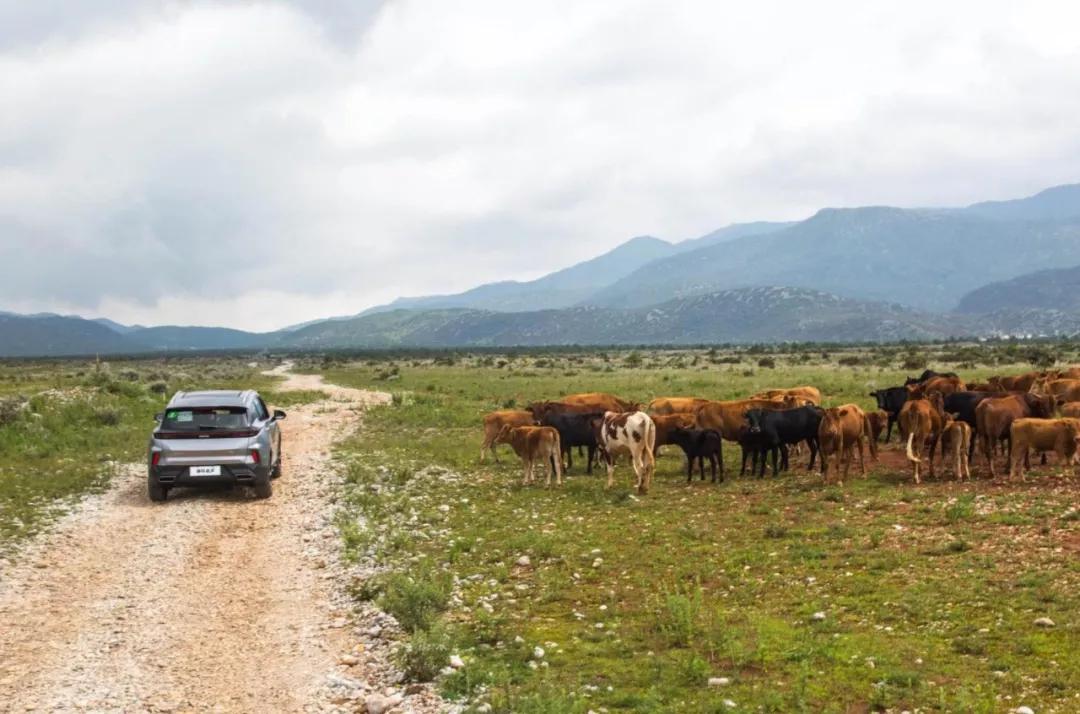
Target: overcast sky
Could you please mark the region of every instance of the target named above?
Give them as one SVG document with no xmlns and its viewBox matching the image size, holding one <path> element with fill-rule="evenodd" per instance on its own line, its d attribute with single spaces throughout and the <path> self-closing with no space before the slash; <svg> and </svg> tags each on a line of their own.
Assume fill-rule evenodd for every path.
<svg viewBox="0 0 1080 714">
<path fill-rule="evenodd" d="M 0 310 L 76 313 L 144 324 L 215 324 L 262 330 L 329 315 L 350 314 L 398 296 L 458 291 L 489 280 L 532 277 L 598 254 L 637 234 L 684 240 L 736 221 L 803 218 L 821 207 L 868 204 L 947 205 L 1021 196 L 1080 177 L 1080 5 L 1070 2 L 746 2 L 619 0 L 471 1 L 152 2 L 148 0 L 0 0 Z"/>
</svg>

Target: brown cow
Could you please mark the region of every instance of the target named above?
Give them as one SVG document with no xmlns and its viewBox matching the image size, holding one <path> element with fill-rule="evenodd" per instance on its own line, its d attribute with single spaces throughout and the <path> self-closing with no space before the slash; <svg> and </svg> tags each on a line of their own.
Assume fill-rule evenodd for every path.
<svg viewBox="0 0 1080 714">
<path fill-rule="evenodd" d="M 828 458 L 835 454 L 839 462 L 836 466 L 838 477 L 837 483 L 841 485 L 848 474 L 855 447 L 858 447 L 861 476 L 866 477 L 864 438 L 869 440 L 871 455 L 876 458 L 877 453 L 875 442 L 869 439 L 870 427 L 868 419 L 862 409 L 854 404 L 847 404 L 825 410 L 819 428 L 818 436 L 821 459 L 821 466 L 824 483 L 829 484 Z"/>
<path fill-rule="evenodd" d="M 958 419 L 956 414 L 945 414 L 940 442 L 941 446 L 943 465 L 945 462 L 946 454 L 950 454 L 955 470 L 957 480 L 961 481 L 966 477 L 969 481 L 971 476 L 968 456 L 972 430 L 969 424 L 964 421 Z"/>
<path fill-rule="evenodd" d="M 1007 376 L 993 376 L 988 378 L 988 382 L 996 391 L 1029 391 L 1036 380 L 1044 376 L 1044 374 L 1039 372 L 1030 372 L 1021 375 Z"/>
<path fill-rule="evenodd" d="M 1080 401 L 1068 402 L 1060 406 L 1061 417 L 1069 418 L 1080 418 Z"/>
<path fill-rule="evenodd" d="M 1080 379 L 1080 367 L 1069 367 L 1058 372 L 1058 378 L 1067 379 Z"/>
<path fill-rule="evenodd" d="M 551 427 L 525 426 L 516 427 L 506 424 L 501 429 L 497 437 L 497 443 L 509 444 L 522 461 L 524 470 L 523 486 L 533 482 L 534 465 L 538 462 L 544 463 L 547 475 L 546 486 L 550 487 L 552 471 L 555 473 L 557 486 L 562 484 L 561 453 L 560 437 L 557 430 Z"/>
<path fill-rule="evenodd" d="M 965 391 L 965 383 L 958 377 L 954 377 L 936 376 L 929 379 L 925 382 L 908 386 L 910 398 L 919 398 L 934 393 L 939 393 L 943 395 L 947 395 L 961 391 Z"/>
<path fill-rule="evenodd" d="M 783 401 L 777 401 L 766 399 L 744 399 L 746 400 L 710 401 L 699 407 L 696 413 L 697 429 L 714 429 L 720 432 L 724 439 L 731 441 L 739 441 L 740 431 L 744 425 L 746 411 L 753 409 L 780 410 L 790 407 Z"/>
<path fill-rule="evenodd" d="M 700 398 L 686 397 L 662 397 L 656 398 L 649 402 L 646 411 L 652 417 L 684 413 L 692 414 L 696 412 L 698 408 L 710 400 Z"/>
<path fill-rule="evenodd" d="M 929 475 L 932 479 L 934 475 L 933 458 L 940 437 L 944 420 L 943 398 L 940 392 L 931 392 L 926 399 L 909 399 L 901 409 L 898 418 L 902 440 L 906 435 L 906 457 L 911 464 L 915 483 L 919 485 L 922 465 L 921 453 L 929 441 Z"/>
<path fill-rule="evenodd" d="M 1071 463 L 1077 451 L 1077 442 L 1080 438 L 1080 421 L 1070 418 L 1052 419 L 1030 418 L 1017 418 L 1011 423 L 1010 434 L 1012 445 L 1012 453 L 1009 478 L 1013 479 L 1018 475 L 1023 479 L 1029 450 L 1034 450 L 1041 453 L 1053 450 L 1058 456 L 1061 464 Z"/>
<path fill-rule="evenodd" d="M 866 414 L 870 427 L 871 437 L 875 443 L 879 441 L 881 433 L 885 430 L 889 417 L 888 412 L 879 408 L 878 410 L 867 412 Z"/>
<path fill-rule="evenodd" d="M 1008 441 L 1009 460 L 1011 463 L 1011 425 L 1014 420 L 1020 418 L 1052 418 L 1056 404 L 1053 397 L 1024 393 L 1013 395 L 987 398 L 979 403 L 975 410 L 976 424 L 976 435 L 983 447 L 983 451 L 988 461 L 991 477 L 995 476 L 993 453 L 993 447 L 1003 441 Z"/>
<path fill-rule="evenodd" d="M 480 462 L 485 461 L 486 451 L 490 450 L 498 464 L 498 455 L 495 449 L 496 439 L 503 426 L 507 424 L 514 426 L 529 426 L 537 424 L 531 412 L 519 410 L 499 410 L 487 414 L 483 417 L 484 437 L 480 452 Z"/>
<path fill-rule="evenodd" d="M 580 393 L 564 396 L 559 401 L 563 403 L 588 408 L 588 411 L 613 411 L 617 412 L 634 411 L 640 406 L 635 403 L 606 393 Z"/>
<path fill-rule="evenodd" d="M 1044 395 L 1051 395 L 1064 402 L 1080 401 L 1080 380 L 1074 379 L 1045 379 L 1036 381 L 1032 386 L 1030 390 L 1034 393 Z"/>
<path fill-rule="evenodd" d="M 812 386 L 799 386 L 799 387 L 779 389 L 772 389 L 764 390 L 749 397 L 752 399 L 771 399 L 784 396 L 793 396 L 806 400 L 815 406 L 820 406 L 822 398 L 820 390 Z M 799 404 L 798 406 L 803 406 L 803 404 Z"/>
<path fill-rule="evenodd" d="M 674 443 L 671 439 L 671 434 L 676 428 L 691 429 L 695 427 L 696 423 L 696 418 L 694 414 L 682 413 L 652 416 L 653 421 L 655 425 L 655 451 L 658 451 L 660 446 Z"/>
</svg>

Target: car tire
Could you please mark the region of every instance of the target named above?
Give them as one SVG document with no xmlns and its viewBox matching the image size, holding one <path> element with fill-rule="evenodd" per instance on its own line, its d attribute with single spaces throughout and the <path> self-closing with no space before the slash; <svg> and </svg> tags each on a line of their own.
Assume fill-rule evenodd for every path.
<svg viewBox="0 0 1080 714">
<path fill-rule="evenodd" d="M 154 479 L 150 479 L 148 483 L 148 496 L 152 502 L 164 502 L 167 498 L 168 488 L 160 484 Z"/>
<path fill-rule="evenodd" d="M 260 499 L 266 499 L 271 497 L 273 490 L 271 479 L 269 474 L 262 478 L 257 478 L 254 482 L 253 486 L 256 497 Z"/>
</svg>

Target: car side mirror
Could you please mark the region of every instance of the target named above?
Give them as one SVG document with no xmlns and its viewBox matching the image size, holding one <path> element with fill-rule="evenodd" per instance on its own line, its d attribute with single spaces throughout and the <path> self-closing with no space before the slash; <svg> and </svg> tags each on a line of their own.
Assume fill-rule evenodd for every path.
<svg viewBox="0 0 1080 714">
<path fill-rule="evenodd" d="M 159 412 L 154 415 L 154 417 L 155 421 L 160 422 L 163 420 L 164 414 L 163 412 Z"/>
<path fill-rule="evenodd" d="M 279 409 L 275 409 L 273 413 L 273 419 L 276 421 L 285 419 L 287 415 L 284 411 Z"/>
</svg>

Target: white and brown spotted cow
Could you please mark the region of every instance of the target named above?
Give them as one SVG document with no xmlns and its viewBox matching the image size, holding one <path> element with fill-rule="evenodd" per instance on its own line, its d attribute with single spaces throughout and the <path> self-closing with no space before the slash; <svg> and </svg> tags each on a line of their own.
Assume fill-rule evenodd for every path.
<svg viewBox="0 0 1080 714">
<path fill-rule="evenodd" d="M 615 459 L 622 454 L 629 454 L 636 476 L 636 487 L 641 494 L 647 493 L 655 466 L 654 450 L 656 435 L 656 425 L 646 413 L 639 411 L 619 413 L 609 411 L 593 423 L 601 455 L 607 465 L 608 480 L 606 487 L 610 488 L 614 482 Z"/>
</svg>

